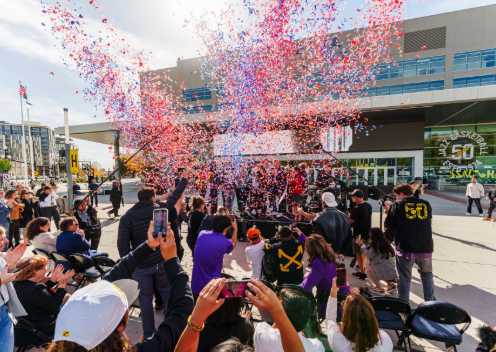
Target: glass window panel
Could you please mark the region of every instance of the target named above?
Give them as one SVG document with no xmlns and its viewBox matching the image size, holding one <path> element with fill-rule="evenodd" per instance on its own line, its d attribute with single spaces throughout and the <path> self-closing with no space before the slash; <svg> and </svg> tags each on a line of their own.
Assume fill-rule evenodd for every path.
<svg viewBox="0 0 496 352">
<path fill-rule="evenodd" d="M 476 86 L 480 85 L 480 76 L 477 76 L 473 77 L 467 77 L 467 85 L 468 87 L 472 86 Z"/>
<path fill-rule="evenodd" d="M 458 59 L 466 58 L 467 57 L 467 53 L 456 53 L 458 54 L 454 54 L 454 58 L 455 60 Z"/>
<path fill-rule="evenodd" d="M 380 74 L 376 75 L 376 80 L 380 80 L 389 79 L 389 74 Z"/>
<path fill-rule="evenodd" d="M 404 93 L 403 92 L 403 86 L 401 85 L 390 86 L 390 95 L 395 95 Z"/>
<path fill-rule="evenodd" d="M 403 60 L 403 65 L 406 66 L 412 65 L 416 66 L 417 60 L 405 60 L 404 62 Z"/>
<path fill-rule="evenodd" d="M 387 168 L 387 185 L 395 185 L 394 178 L 394 174 L 395 170 L 393 168 L 389 168 L 388 170 Z"/>
<path fill-rule="evenodd" d="M 420 82 L 422 83 L 417 83 L 416 87 L 417 91 L 418 92 L 429 91 L 429 82 Z"/>
<path fill-rule="evenodd" d="M 491 54 L 489 55 L 485 55 L 481 56 L 481 61 L 492 61 L 496 60 L 496 56 L 495 54 Z"/>
<path fill-rule="evenodd" d="M 487 76 L 482 76 L 480 79 L 481 85 L 488 85 L 495 84 L 496 76 L 496 75 L 485 75 Z"/>
<path fill-rule="evenodd" d="M 403 87 L 403 93 L 412 93 L 416 91 L 416 84 L 412 83 L 414 84 L 404 84 Z"/>
<path fill-rule="evenodd" d="M 496 49 L 485 49 L 487 50 L 483 50 L 481 53 L 481 55 L 491 55 L 489 54 L 495 55 L 496 53 Z"/>
<path fill-rule="evenodd" d="M 444 61 L 440 62 L 431 62 L 430 65 L 431 68 L 439 67 L 443 67 L 445 66 Z"/>
<path fill-rule="evenodd" d="M 468 70 L 473 69 L 477 69 L 481 68 L 481 62 L 477 62 L 475 63 L 469 63 L 467 64 L 467 68 Z"/>
<path fill-rule="evenodd" d="M 420 58 L 422 59 L 417 59 L 416 61 L 418 66 L 420 64 L 428 63 L 430 62 L 430 58 Z"/>
<path fill-rule="evenodd" d="M 405 72 L 408 71 L 416 71 L 417 67 L 417 65 L 404 65 L 404 67 L 403 68 Z"/>
<path fill-rule="evenodd" d="M 430 89 L 431 88 L 435 88 L 444 87 L 444 81 L 442 80 L 438 80 L 440 81 L 433 81 L 429 82 Z"/>
<path fill-rule="evenodd" d="M 438 73 L 444 73 L 444 65 L 443 67 L 433 68 L 431 68 L 430 72 L 431 74 Z"/>
<path fill-rule="evenodd" d="M 377 90 L 377 94 L 378 96 L 385 95 L 389 95 L 389 87 L 378 87 L 376 88 Z"/>
<path fill-rule="evenodd" d="M 428 69 L 430 67 L 430 63 L 428 62 L 425 63 L 417 64 L 417 70 L 422 69 Z"/>
<path fill-rule="evenodd" d="M 454 61 L 454 65 L 459 65 L 466 64 L 467 61 L 466 58 L 462 58 L 464 59 L 455 59 Z"/>
<path fill-rule="evenodd" d="M 465 64 L 460 65 L 454 66 L 453 70 L 456 71 L 466 70 L 467 69 L 467 65 Z"/>
<path fill-rule="evenodd" d="M 453 85 L 456 86 L 465 86 L 466 84 L 466 78 L 455 78 L 457 79 L 453 79 Z"/>
<path fill-rule="evenodd" d="M 496 61 L 484 61 L 486 62 L 482 62 L 481 66 L 484 67 L 494 67 L 496 62 Z"/>
<path fill-rule="evenodd" d="M 473 57 L 480 57 L 481 53 L 481 51 L 474 51 L 470 52 L 467 52 L 467 56 L 468 58 Z"/>
<path fill-rule="evenodd" d="M 432 62 L 445 61 L 445 57 L 446 56 L 443 55 L 439 56 L 431 57 L 430 60 Z"/>
<path fill-rule="evenodd" d="M 404 71 L 403 76 L 404 77 L 410 77 L 415 76 L 417 75 L 417 71 L 415 70 L 413 71 Z"/>
</svg>

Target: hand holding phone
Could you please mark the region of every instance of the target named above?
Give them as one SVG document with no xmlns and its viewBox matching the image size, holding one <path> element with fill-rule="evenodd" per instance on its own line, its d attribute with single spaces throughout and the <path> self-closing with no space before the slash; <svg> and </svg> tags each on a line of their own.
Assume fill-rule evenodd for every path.
<svg viewBox="0 0 496 352">
<path fill-rule="evenodd" d="M 18 272 L 22 270 L 24 268 L 30 265 L 32 261 L 30 260 L 26 260 L 26 261 L 12 269 L 7 271 L 9 274 L 13 274 Z"/>
<path fill-rule="evenodd" d="M 153 214 L 153 237 L 158 238 L 158 234 L 161 233 L 164 238 L 167 230 L 168 216 L 168 209 L 166 208 L 161 208 L 157 209 L 154 209 Z"/>
<path fill-rule="evenodd" d="M 341 288 L 346 286 L 346 269 L 344 268 L 338 268 L 336 271 L 336 281 L 337 287 Z"/>
<path fill-rule="evenodd" d="M 219 298 L 233 298 L 246 297 L 246 291 L 249 290 L 247 284 L 251 281 L 249 280 L 242 280 L 240 281 L 226 281 L 220 293 Z"/>
</svg>

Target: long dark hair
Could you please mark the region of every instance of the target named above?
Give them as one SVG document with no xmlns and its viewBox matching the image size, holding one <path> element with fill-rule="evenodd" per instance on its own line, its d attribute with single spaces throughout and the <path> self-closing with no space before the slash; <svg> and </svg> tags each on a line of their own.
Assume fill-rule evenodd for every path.
<svg viewBox="0 0 496 352">
<path fill-rule="evenodd" d="M 206 319 L 208 323 L 217 327 L 222 327 L 234 324 L 241 320 L 242 318 L 240 314 L 245 300 L 241 297 L 237 298 L 232 298 L 226 299 L 222 305 Z"/>
<path fill-rule="evenodd" d="M 26 238 L 30 241 L 31 241 L 38 235 L 44 232 L 39 228 L 42 226 L 46 226 L 46 225 L 49 221 L 49 219 L 44 217 L 40 217 L 33 220 L 28 223 L 24 234 Z"/>
<path fill-rule="evenodd" d="M 325 264 L 332 263 L 336 264 L 336 259 L 334 253 L 330 250 L 329 245 L 322 236 L 317 234 L 313 234 L 306 238 L 305 245 L 305 249 L 308 254 L 308 266 L 311 267 L 314 259 L 318 258 L 324 262 Z"/>
<path fill-rule="evenodd" d="M 395 253 L 394 249 L 389 240 L 385 236 L 384 232 L 379 228 L 372 228 L 370 234 L 371 232 L 371 242 L 370 247 L 377 253 L 381 254 L 382 258 L 387 259 L 394 257 Z"/>
</svg>

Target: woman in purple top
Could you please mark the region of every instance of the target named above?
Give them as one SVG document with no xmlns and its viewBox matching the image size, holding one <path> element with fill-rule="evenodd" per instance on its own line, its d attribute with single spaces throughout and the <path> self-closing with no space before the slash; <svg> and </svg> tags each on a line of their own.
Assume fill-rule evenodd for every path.
<svg viewBox="0 0 496 352">
<path fill-rule="evenodd" d="M 203 288 L 214 278 L 220 278 L 221 274 L 224 254 L 228 254 L 232 252 L 236 245 L 237 241 L 237 231 L 236 220 L 232 221 L 228 215 L 216 214 L 213 219 L 213 231 L 201 231 L 198 237 L 195 248 L 194 257 L 194 263 L 191 281 L 191 287 L 195 301 Z M 231 239 L 226 238 L 226 234 L 231 225 L 234 229 L 233 235 Z"/>
<path fill-rule="evenodd" d="M 305 249 L 308 254 L 308 265 L 311 269 L 310 273 L 305 277 L 302 286 L 304 291 L 308 292 L 312 292 L 313 288 L 317 287 L 317 298 L 324 292 L 331 290 L 333 280 L 336 275 L 337 264 L 334 252 L 330 248 L 330 246 L 321 235 L 313 234 L 307 237 L 299 230 L 295 229 L 299 233 L 298 241 L 305 246 Z M 326 308 L 326 304 L 319 304 L 319 313 L 321 316 L 325 316 Z M 349 285 L 344 287 L 340 288 L 339 292 L 350 293 Z"/>
</svg>

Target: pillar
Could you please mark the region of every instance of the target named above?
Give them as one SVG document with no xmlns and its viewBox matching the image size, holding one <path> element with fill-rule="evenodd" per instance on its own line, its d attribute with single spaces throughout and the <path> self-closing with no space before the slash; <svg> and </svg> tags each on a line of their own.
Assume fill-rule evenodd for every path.
<svg viewBox="0 0 496 352">
<path fill-rule="evenodd" d="M 119 130 L 116 130 L 116 132 L 114 142 L 114 149 L 115 165 L 115 169 L 117 169 L 117 171 L 115 175 L 116 179 L 120 181 L 121 179 L 121 174 L 119 169 L 118 169 L 120 166 L 120 160 L 119 141 L 120 137 Z"/>
</svg>

